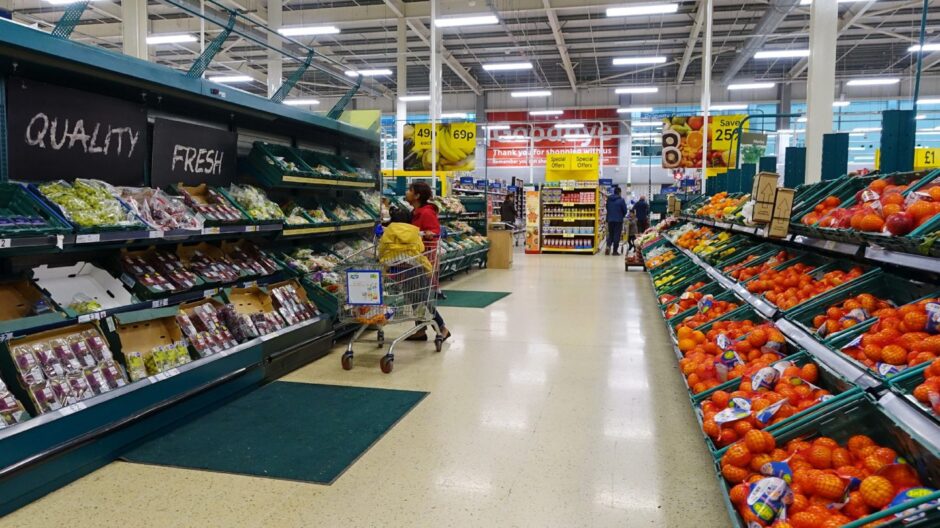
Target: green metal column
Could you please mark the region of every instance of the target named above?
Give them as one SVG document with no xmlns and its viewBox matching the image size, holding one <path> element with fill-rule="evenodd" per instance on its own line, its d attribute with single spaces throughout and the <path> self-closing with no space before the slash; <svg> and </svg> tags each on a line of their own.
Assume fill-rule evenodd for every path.
<svg viewBox="0 0 940 528">
<path fill-rule="evenodd" d="M 787 147 L 784 168 L 784 188 L 794 189 L 805 182 L 806 147 Z"/>
<path fill-rule="evenodd" d="M 847 174 L 849 137 L 849 133 L 829 133 L 823 135 L 823 142 L 822 149 L 823 153 L 821 178 L 823 181 L 835 179 L 843 175 Z"/>
<path fill-rule="evenodd" d="M 51 33 L 53 36 L 65 39 L 69 39 L 72 32 L 81 20 L 81 17 L 89 3 L 89 0 L 85 0 L 68 4 L 62 16 L 56 24 Z"/>
<path fill-rule="evenodd" d="M 754 177 L 757 171 L 757 164 L 748 163 L 741 165 L 739 181 L 739 192 L 750 193 L 753 187 L 753 183 Z"/>
<path fill-rule="evenodd" d="M 777 172 L 777 160 L 776 156 L 765 156 L 760 158 L 758 168 L 760 172 Z"/>
<path fill-rule="evenodd" d="M 908 172 L 913 170 L 915 142 L 915 114 L 913 110 L 884 110 L 881 135 L 880 160 L 879 171 L 884 174 L 898 172 Z"/>
</svg>

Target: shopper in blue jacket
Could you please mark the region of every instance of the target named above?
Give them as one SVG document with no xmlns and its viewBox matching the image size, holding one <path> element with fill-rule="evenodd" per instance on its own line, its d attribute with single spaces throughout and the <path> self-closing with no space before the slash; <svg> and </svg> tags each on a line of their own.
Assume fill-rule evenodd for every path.
<svg viewBox="0 0 940 528">
<path fill-rule="evenodd" d="M 624 219 L 628 212 L 627 204 L 621 195 L 621 191 L 620 187 L 614 187 L 614 194 L 609 197 L 607 203 L 607 219 L 608 227 L 607 246 L 605 250 L 605 255 L 610 255 L 612 250 L 614 255 L 619 255 L 620 240 L 623 228 Z"/>
</svg>

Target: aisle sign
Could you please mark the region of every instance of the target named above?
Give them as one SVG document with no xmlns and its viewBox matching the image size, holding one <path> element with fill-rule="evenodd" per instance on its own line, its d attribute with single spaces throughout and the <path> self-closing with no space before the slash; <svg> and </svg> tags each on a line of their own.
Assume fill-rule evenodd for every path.
<svg viewBox="0 0 940 528">
<path fill-rule="evenodd" d="M 609 178 L 599 178 L 598 182 L 600 186 L 613 186 L 613 180 Z"/>
<path fill-rule="evenodd" d="M 140 186 L 144 184 L 145 167 L 147 156 L 147 118 L 145 108 L 141 105 L 84 91 L 18 78 L 9 78 L 6 83 L 8 139 L 8 166 L 11 179 L 26 181 L 52 181 L 62 179 L 71 181 L 77 178 L 103 179 L 114 185 Z"/>
<path fill-rule="evenodd" d="M 191 185 L 198 185 L 204 183 L 214 186 L 225 186 L 236 180 L 237 134 L 226 130 L 166 119 L 155 119 L 153 131 L 151 186 L 158 187 L 180 183 Z"/>
<path fill-rule="evenodd" d="M 461 176 L 460 179 L 460 183 L 463 185 L 472 185 L 474 184 L 474 180 L 472 176 Z"/>
<path fill-rule="evenodd" d="M 588 153 L 586 154 L 572 154 L 571 170 L 595 170 L 599 169 L 599 156 L 595 153 Z"/>
<path fill-rule="evenodd" d="M 570 170 L 571 155 L 566 153 L 556 154 L 548 154 L 546 157 L 546 170 Z"/>
</svg>

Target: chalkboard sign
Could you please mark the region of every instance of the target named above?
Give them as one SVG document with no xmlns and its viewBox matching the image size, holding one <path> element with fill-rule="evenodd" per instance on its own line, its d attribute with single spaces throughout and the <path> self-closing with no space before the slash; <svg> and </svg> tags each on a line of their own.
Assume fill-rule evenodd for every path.
<svg viewBox="0 0 940 528">
<path fill-rule="evenodd" d="M 205 183 L 215 186 L 226 186 L 236 180 L 237 133 L 224 130 L 168 119 L 156 119 L 154 123 L 151 174 L 152 186 L 157 187 L 179 183 L 194 185 Z"/>
<path fill-rule="evenodd" d="M 11 78 L 7 83 L 9 173 L 12 180 L 39 182 L 62 179 L 89 178 L 100 179 L 116 185 L 140 186 L 144 184 L 147 142 L 147 126 L 146 111 L 143 106 L 91 93 L 18 78 Z"/>
</svg>

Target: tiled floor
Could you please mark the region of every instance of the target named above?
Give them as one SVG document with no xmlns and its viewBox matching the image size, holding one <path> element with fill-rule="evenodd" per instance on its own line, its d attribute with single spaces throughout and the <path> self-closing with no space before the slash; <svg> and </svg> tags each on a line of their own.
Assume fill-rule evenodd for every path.
<svg viewBox="0 0 940 528">
<path fill-rule="evenodd" d="M 167 468 L 115 463 L 1 520 L 0 526 L 34 527 L 85 525 L 103 527 L 277 526 L 290 527 L 446 527 L 626 527 L 709 528 L 729 525 L 713 468 L 690 407 L 647 276 L 638 272 L 624 273 L 622 258 L 578 255 L 517 256 L 514 270 L 474 272 L 444 287 L 513 292 L 487 309 L 446 308 L 442 312 L 455 335 L 438 355 L 431 344 L 406 343 L 396 354 L 395 372 L 386 376 L 378 370 L 378 350 L 360 346 L 354 371 L 342 371 L 338 352 L 288 376 L 287 380 L 423 390 L 431 394 L 331 486 L 325 486 Z"/>
</svg>

